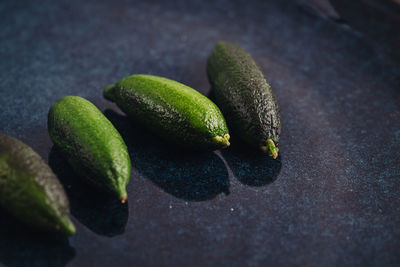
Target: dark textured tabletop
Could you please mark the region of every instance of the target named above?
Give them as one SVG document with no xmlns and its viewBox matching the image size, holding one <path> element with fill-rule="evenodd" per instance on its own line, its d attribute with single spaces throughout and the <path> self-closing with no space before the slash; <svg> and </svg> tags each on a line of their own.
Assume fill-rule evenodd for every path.
<svg viewBox="0 0 400 267">
<path fill-rule="evenodd" d="M 400 266 L 400 9 L 396 1 L 357 0 L 239 1 L 60 1 L 42 0 L 22 1 L 2 0 L 0 4 L 0 131 L 18 138 L 34 148 L 49 163 L 64 185 L 70 200 L 73 220 L 77 227 L 77 234 L 69 238 L 40 233 L 20 225 L 0 210 L 0 265 L 9 266 L 340 266 Z M 234 137 L 228 150 L 199 154 L 179 151 L 128 120 L 115 105 L 102 98 L 102 88 L 128 75 L 138 73 L 159 75 L 179 81 L 208 95 L 210 88 L 205 69 L 206 60 L 218 40 L 230 41 L 245 47 L 255 58 L 273 87 L 280 105 L 283 129 L 280 144 L 280 157 L 275 161 L 244 147 Z M 129 199 L 125 206 L 84 184 L 53 146 L 47 132 L 47 113 L 53 102 L 66 95 L 79 95 L 91 101 L 112 121 L 127 143 L 134 168 L 128 189 Z"/>
</svg>

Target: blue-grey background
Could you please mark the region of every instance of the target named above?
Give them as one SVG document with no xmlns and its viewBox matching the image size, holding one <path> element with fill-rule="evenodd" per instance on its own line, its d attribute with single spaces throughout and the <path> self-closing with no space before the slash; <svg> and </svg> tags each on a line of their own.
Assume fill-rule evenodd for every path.
<svg viewBox="0 0 400 267">
<path fill-rule="evenodd" d="M 101 1 L 1 0 L 0 5 L 0 131 L 23 140 L 48 161 L 65 186 L 70 199 L 73 219 L 77 227 L 77 234 L 69 239 L 36 232 L 18 224 L 4 212 L 0 211 L 0 266 L 278 266 L 399 266 L 400 260 L 400 7 L 393 1 L 354 0 L 240 1 Z M 276 161 L 242 147 L 233 136 L 231 149 L 207 154 L 199 154 L 180 152 L 129 121 L 115 105 L 102 98 L 102 88 L 134 73 L 154 74 L 177 80 L 208 95 L 210 89 L 205 70 L 206 61 L 216 41 L 223 39 L 240 44 L 250 52 L 262 68 L 276 93 L 280 105 L 283 129 L 280 145 L 280 158 Z M 130 150 L 133 165 L 128 204 L 123 206 L 84 184 L 70 169 L 49 138 L 46 125 L 48 108 L 58 99 L 66 95 L 79 95 L 93 102 L 113 122 L 124 138 Z"/>
</svg>

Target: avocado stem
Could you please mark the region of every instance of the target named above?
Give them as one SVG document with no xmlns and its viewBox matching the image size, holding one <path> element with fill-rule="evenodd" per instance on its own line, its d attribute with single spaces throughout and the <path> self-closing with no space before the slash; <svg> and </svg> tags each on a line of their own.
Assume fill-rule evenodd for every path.
<svg viewBox="0 0 400 267">
<path fill-rule="evenodd" d="M 269 156 L 273 157 L 273 159 L 276 159 L 278 156 L 278 151 L 279 151 L 278 147 L 276 147 L 272 139 L 267 139 L 267 143 L 268 147 Z"/>
<path fill-rule="evenodd" d="M 74 235 L 76 233 L 76 229 L 74 225 L 68 216 L 63 216 L 60 222 L 61 224 L 56 226 L 56 230 L 60 231 L 65 234 L 65 235 L 70 236 Z"/>
<path fill-rule="evenodd" d="M 229 143 L 230 136 L 229 134 L 225 134 L 222 138 L 222 136 L 216 136 L 213 138 L 217 143 L 221 143 L 225 146 L 222 148 L 225 148 L 229 146 L 230 146 L 230 141 Z"/>
<path fill-rule="evenodd" d="M 230 141 L 229 143 L 230 135 L 229 134 L 225 134 L 223 138 L 226 140 L 226 145 L 227 147 L 230 146 Z"/>
<path fill-rule="evenodd" d="M 107 86 L 104 90 L 103 93 L 104 98 L 105 98 L 110 101 L 114 102 L 114 94 L 113 89 L 115 88 L 115 84 Z"/>
</svg>

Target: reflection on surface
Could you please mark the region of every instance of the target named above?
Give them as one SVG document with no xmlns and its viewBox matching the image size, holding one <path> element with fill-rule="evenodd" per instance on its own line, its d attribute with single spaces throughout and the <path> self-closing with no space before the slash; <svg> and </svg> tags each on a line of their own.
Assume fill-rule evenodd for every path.
<svg viewBox="0 0 400 267">
<path fill-rule="evenodd" d="M 64 186 L 70 202 L 72 215 L 78 219 L 83 224 L 95 233 L 106 236 L 114 236 L 123 233 L 128 219 L 129 212 L 128 203 L 121 204 L 120 200 L 101 191 L 83 182 L 81 177 L 74 173 L 71 168 L 58 150 L 53 145 L 53 147 L 49 155 L 49 164 Z"/>
<path fill-rule="evenodd" d="M 235 177 L 244 184 L 252 186 L 263 186 L 276 180 L 281 168 L 281 156 L 279 155 L 277 159 L 273 159 L 263 152 L 248 147 L 233 137 L 230 148 L 222 151 L 222 154 L 230 167 Z"/>
<path fill-rule="evenodd" d="M 142 176 L 148 179 L 168 193 L 178 198 L 190 201 L 201 201 L 211 199 L 223 192 L 228 193 L 229 182 L 227 171 L 223 162 L 218 156 L 211 152 L 205 153 L 182 151 L 174 147 L 167 144 L 162 140 L 153 134 L 142 129 L 142 127 L 132 122 L 126 117 L 118 114 L 110 110 L 106 110 L 105 114 L 110 120 L 121 134 L 126 143 L 131 154 L 131 159 L 134 166 Z"/>
<path fill-rule="evenodd" d="M 75 250 L 70 246 L 67 238 L 57 233 L 49 233 L 30 228 L 17 222 L 14 218 L 5 211 L 1 209 L 0 214 L 0 265 L 4 264 L 4 265 L 9 267 L 36 266 L 47 266 L 51 267 L 64 266 L 75 256 Z"/>
</svg>

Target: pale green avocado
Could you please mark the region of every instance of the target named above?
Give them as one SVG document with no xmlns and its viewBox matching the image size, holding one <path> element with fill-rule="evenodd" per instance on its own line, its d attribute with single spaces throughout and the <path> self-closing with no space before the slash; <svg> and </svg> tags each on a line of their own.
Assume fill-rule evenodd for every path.
<svg viewBox="0 0 400 267">
<path fill-rule="evenodd" d="M 130 179 L 131 171 L 131 163 L 127 147 L 119 133 L 108 119 L 90 102 L 78 96 L 66 96 L 59 100 L 50 108 L 48 116 L 48 129 L 50 137 L 56 146 L 60 149 L 75 172 L 92 184 L 99 188 L 112 193 L 121 199 L 122 204 L 126 201 L 127 197 L 126 187 Z"/>
<path fill-rule="evenodd" d="M 109 100 L 114 102 L 133 120 L 145 126 L 163 138 L 177 145 L 187 149 L 207 151 L 211 151 L 229 146 L 229 132 L 224 118 L 220 110 L 210 99 L 193 89 L 183 84 L 166 78 L 150 75 L 144 75 L 138 74 L 124 78 L 117 83 L 104 89 L 104 97 Z"/>
</svg>

